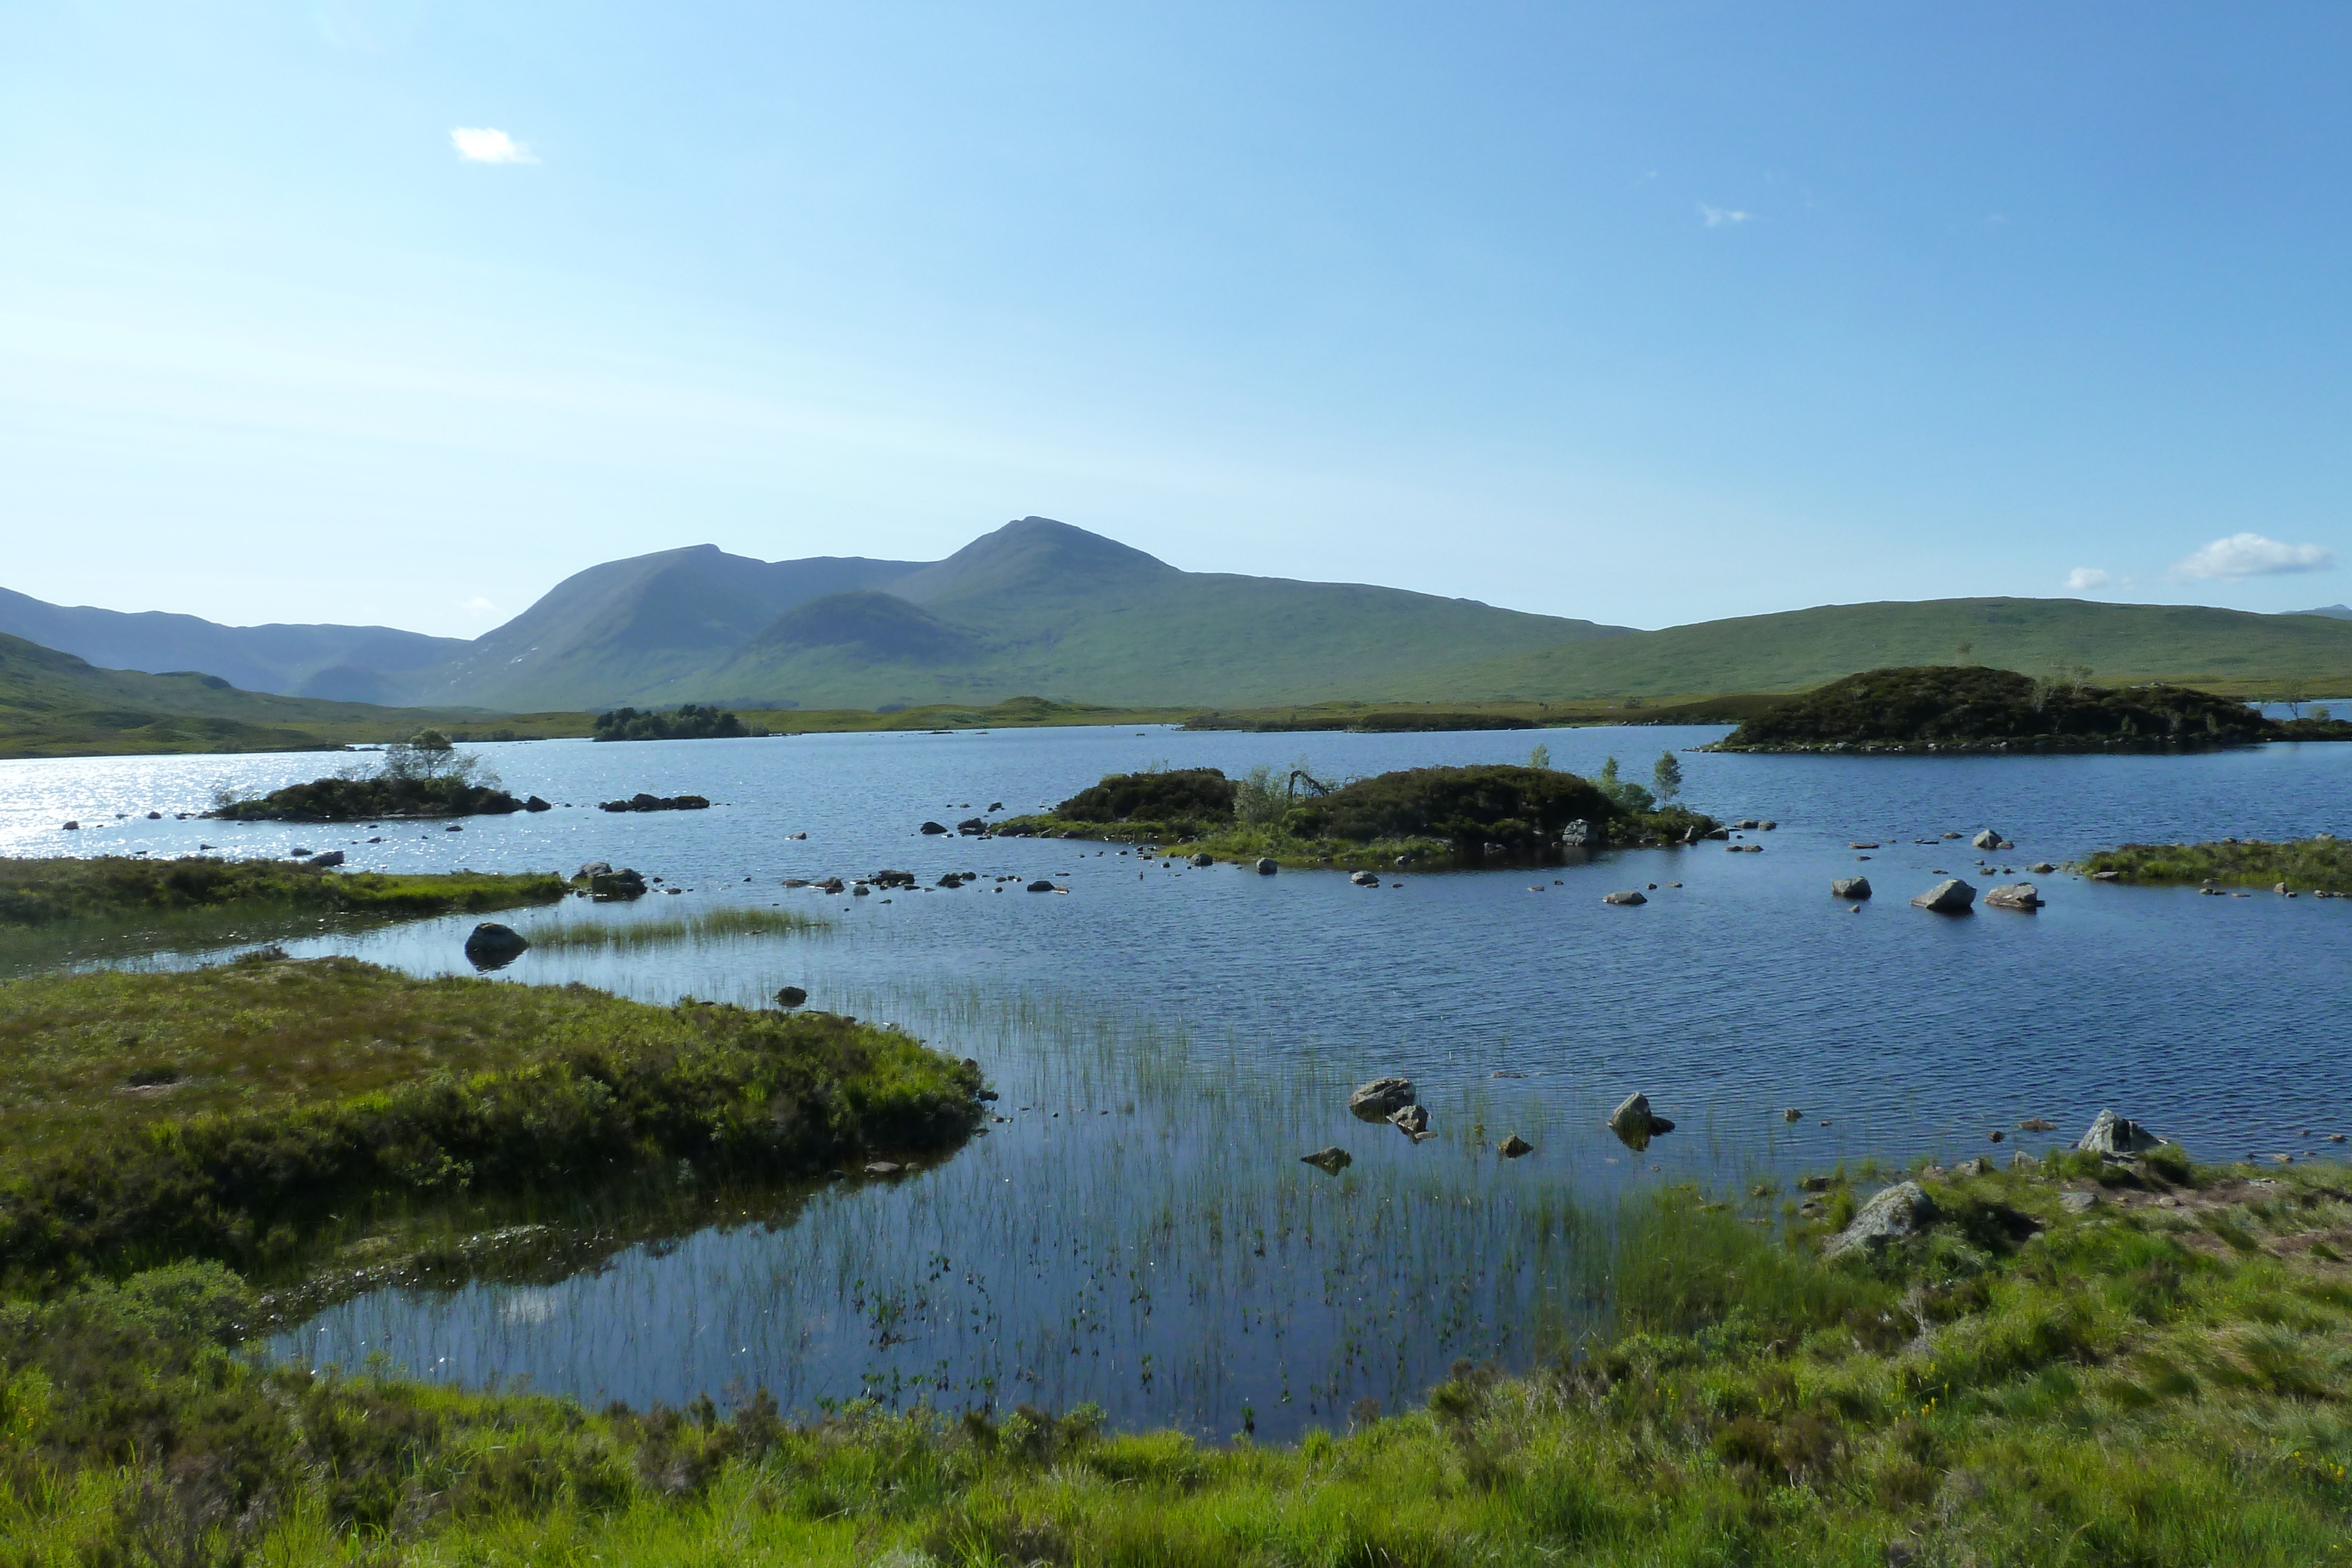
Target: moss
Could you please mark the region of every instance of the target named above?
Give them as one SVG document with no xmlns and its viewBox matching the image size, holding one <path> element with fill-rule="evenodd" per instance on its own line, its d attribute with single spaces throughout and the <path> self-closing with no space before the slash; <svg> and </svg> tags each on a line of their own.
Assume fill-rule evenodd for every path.
<svg viewBox="0 0 2352 1568">
<path fill-rule="evenodd" d="M 2270 886 L 2284 883 L 2295 891 L 2322 890 L 2352 896 L 2352 844 L 2330 835 L 2298 841 L 2251 841 L 2168 844 L 2129 844 L 2092 853 L 2076 868 L 2087 873 L 2114 873 L 2116 880 L 2143 884 L 2186 884 L 2208 882 L 2229 885 Z"/>
</svg>

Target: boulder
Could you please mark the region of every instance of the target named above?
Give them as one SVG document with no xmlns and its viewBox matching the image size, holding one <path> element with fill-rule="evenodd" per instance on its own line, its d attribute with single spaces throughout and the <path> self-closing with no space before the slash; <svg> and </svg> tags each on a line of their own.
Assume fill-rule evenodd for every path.
<svg viewBox="0 0 2352 1568">
<path fill-rule="evenodd" d="M 828 894 L 838 895 L 845 892 L 846 884 L 837 877 L 830 877 L 815 884 L 820 891 Z"/>
<path fill-rule="evenodd" d="M 1604 894 L 1602 902 L 1607 904 L 1617 905 L 1637 905 L 1645 904 L 1647 901 L 1644 894 L 1637 890 L 1621 890 Z"/>
<path fill-rule="evenodd" d="M 1976 896 L 1974 888 L 1963 881 L 1955 878 L 1947 880 L 1910 901 L 1915 906 L 1943 914 L 1958 914 L 1969 912 Z"/>
<path fill-rule="evenodd" d="M 1844 1230 L 1830 1239 L 1823 1249 L 1824 1257 L 1834 1257 L 1858 1249 L 1867 1251 L 1917 1236 L 1937 1218 L 1938 1208 L 1916 1182 L 1906 1181 L 1882 1190 L 1865 1203 Z"/>
<path fill-rule="evenodd" d="M 1352 1164 L 1352 1157 L 1344 1149 L 1333 1145 L 1299 1157 L 1302 1162 L 1313 1166 L 1329 1175 L 1334 1175 Z"/>
<path fill-rule="evenodd" d="M 2168 1142 L 2136 1122 L 2116 1116 L 2111 1110 L 2103 1109 L 2075 1145 L 2078 1151 L 2123 1155 L 2134 1155 L 2163 1145 Z"/>
<path fill-rule="evenodd" d="M 1580 819 L 1569 821 L 1563 826 L 1560 842 L 1564 848 L 1583 848 L 1591 845 L 1595 836 L 1589 821 Z"/>
<path fill-rule="evenodd" d="M 553 809 L 551 803 L 534 794 L 527 798 L 522 810 L 532 813 L 547 811 Z"/>
<path fill-rule="evenodd" d="M 1425 1109 L 1417 1103 L 1403 1106 L 1390 1113 L 1388 1121 L 1408 1134 L 1417 1137 L 1427 1132 L 1428 1115 Z"/>
<path fill-rule="evenodd" d="M 944 835 L 951 831 L 945 825 L 933 821 L 927 821 L 920 824 L 919 832 L 925 835 Z"/>
<path fill-rule="evenodd" d="M 956 831 L 962 836 L 984 836 L 988 831 L 988 824 L 981 818 L 975 817 L 961 821 L 957 825 Z"/>
<path fill-rule="evenodd" d="M 527 940 L 509 927 L 497 923 L 481 923 L 475 927 L 464 945 L 464 952 L 468 960 L 478 968 L 498 968 L 511 962 L 530 946 Z"/>
<path fill-rule="evenodd" d="M 2030 883 L 1995 885 L 1986 893 L 1984 902 L 1990 907 L 2031 911 L 2039 908 L 2043 904 L 2034 884 Z"/>
<path fill-rule="evenodd" d="M 2056 1124 L 2049 1119 L 2038 1116 L 2022 1119 L 2018 1124 L 2019 1130 L 2027 1132 L 2044 1133 L 2056 1130 Z"/>
<path fill-rule="evenodd" d="M 343 851 L 331 851 L 318 855 L 310 861 L 310 865 L 315 869 L 322 869 L 345 864 L 346 856 Z"/>
<path fill-rule="evenodd" d="M 589 890 L 593 897 L 598 900 L 631 900 L 644 896 L 647 890 L 646 883 L 641 874 L 633 869 L 625 868 L 617 871 L 608 870 L 590 876 Z"/>
<path fill-rule="evenodd" d="M 1189 864 L 1196 868 L 1206 868 L 1215 865 L 1214 856 L 1203 852 L 1194 853 L 1190 857 Z"/>
<path fill-rule="evenodd" d="M 1873 890 L 1867 877 L 1834 878 L 1832 886 L 1832 897 L 1843 901 L 1867 899 L 1873 896 Z"/>
<path fill-rule="evenodd" d="M 1055 891 L 1055 885 L 1048 880 L 1039 879 L 1026 884 L 1026 891 L 1033 893 L 1052 893 Z"/>
<path fill-rule="evenodd" d="M 595 861 L 582 864 L 575 874 L 575 881 L 590 881 L 597 875 L 610 875 L 614 869 L 608 862 Z"/>
<path fill-rule="evenodd" d="M 1607 1118 L 1606 1125 L 1625 1145 L 1638 1152 L 1645 1148 L 1651 1138 L 1672 1131 L 1676 1124 L 1654 1113 L 1645 1093 L 1636 1092 L 1627 1097 Z"/>
<path fill-rule="evenodd" d="M 795 986 L 786 986 L 780 988 L 775 995 L 775 999 L 779 1006 L 788 1009 L 797 1008 L 804 1004 L 809 997 L 805 988 Z"/>
<path fill-rule="evenodd" d="M 1533 1152 L 1535 1146 L 1516 1133 L 1507 1136 L 1497 1145 L 1497 1152 L 1506 1157 L 1515 1159 Z"/>
<path fill-rule="evenodd" d="M 865 1165 L 864 1169 L 866 1174 L 878 1176 L 891 1176 L 899 1173 L 904 1167 L 898 1164 L 887 1161 L 875 1161 Z"/>
<path fill-rule="evenodd" d="M 1990 828 L 1979 831 L 1969 841 L 1972 846 L 1980 850 L 1991 851 L 2000 848 L 2003 841 L 2000 834 Z"/>
<path fill-rule="evenodd" d="M 1788 1107 L 1782 1113 L 1785 1122 L 1795 1123 L 1802 1120 L 1804 1113 L 1801 1108 Z"/>
<path fill-rule="evenodd" d="M 1381 886 L 1381 879 L 1378 873 L 1368 870 L 1360 870 L 1351 873 L 1349 880 L 1352 884 L 1361 887 L 1375 888 Z"/>
<path fill-rule="evenodd" d="M 710 804 L 708 799 L 698 795 L 683 795 L 663 798 L 641 791 L 625 800 L 600 802 L 599 809 L 610 812 L 640 812 L 708 809 Z"/>
<path fill-rule="evenodd" d="M 2036 875 L 2053 873 L 2058 869 L 2054 863 L 2044 861 L 2032 863 L 2028 869 Z"/>
<path fill-rule="evenodd" d="M 1360 1120 L 1377 1122 L 1389 1118 L 1394 1113 L 1415 1103 L 1417 1097 L 1412 1082 L 1404 1077 L 1391 1076 L 1374 1080 L 1359 1087 L 1349 1097 L 1349 1111 Z"/>
<path fill-rule="evenodd" d="M 1262 875 L 1275 875 L 1278 870 L 1277 862 L 1270 857 L 1262 857 L 1255 862 L 1255 871 Z"/>
</svg>

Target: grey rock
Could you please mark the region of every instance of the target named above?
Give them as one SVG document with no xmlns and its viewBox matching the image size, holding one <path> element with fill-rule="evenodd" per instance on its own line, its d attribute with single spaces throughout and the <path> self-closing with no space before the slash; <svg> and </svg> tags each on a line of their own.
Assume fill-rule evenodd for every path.
<svg viewBox="0 0 2352 1568">
<path fill-rule="evenodd" d="M 2104 870 L 2091 873 L 2091 880 L 2105 882 L 2114 882 L 2119 880 L 2120 873 L 2110 870 Z"/>
<path fill-rule="evenodd" d="M 874 1176 L 888 1176 L 899 1173 L 905 1167 L 896 1163 L 886 1161 L 875 1161 L 865 1165 L 864 1169 L 866 1174 Z"/>
<path fill-rule="evenodd" d="M 961 821 L 957 825 L 957 832 L 962 836 L 984 836 L 988 831 L 988 826 L 983 819 L 975 817 Z"/>
<path fill-rule="evenodd" d="M 1497 1145 L 1497 1152 L 1508 1158 L 1517 1158 L 1533 1152 L 1535 1146 L 1515 1133 L 1507 1136 Z"/>
<path fill-rule="evenodd" d="M 1335 1145 L 1300 1157 L 1302 1162 L 1313 1166 L 1329 1175 L 1334 1175 L 1352 1164 L 1352 1156 Z"/>
<path fill-rule="evenodd" d="M 2046 1118 L 2035 1116 L 2024 1119 L 2019 1122 L 2018 1128 L 2021 1131 L 2043 1133 L 2056 1130 L 2056 1124 Z"/>
<path fill-rule="evenodd" d="M 1204 852 L 1194 853 L 1190 859 L 1189 864 L 1197 868 L 1205 868 L 1213 866 L 1215 862 L 1213 855 Z"/>
<path fill-rule="evenodd" d="M 1602 902 L 1607 904 L 1617 905 L 1637 905 L 1645 904 L 1647 900 L 1643 893 L 1637 890 L 1620 890 L 1604 894 Z"/>
<path fill-rule="evenodd" d="M 2035 862 L 2029 867 L 2030 872 L 2038 875 L 2052 874 L 2058 869 L 2054 863 L 2043 861 Z"/>
<path fill-rule="evenodd" d="M 2075 1145 L 2078 1151 L 2128 1155 L 2164 1145 L 2168 1141 L 2157 1135 L 2138 1123 L 2116 1116 L 2111 1110 L 2103 1109 Z"/>
<path fill-rule="evenodd" d="M 527 812 L 536 813 L 551 810 L 554 808 L 551 803 L 534 794 L 527 798 L 524 803 L 523 810 Z"/>
<path fill-rule="evenodd" d="M 1975 889 L 1961 880 L 1955 878 L 1944 881 L 1927 892 L 1914 898 L 1911 902 L 1916 906 L 1943 914 L 1967 913 L 1974 902 Z"/>
<path fill-rule="evenodd" d="M 946 825 L 931 821 L 927 821 L 920 824 L 919 832 L 925 835 L 947 835 L 950 831 Z"/>
<path fill-rule="evenodd" d="M 632 900 L 644 896 L 648 889 L 642 874 L 628 867 L 616 871 L 608 870 L 593 875 L 589 879 L 589 890 L 593 897 L 600 901 Z"/>
<path fill-rule="evenodd" d="M 2083 1214 L 2097 1204 L 2098 1198 L 2096 1194 L 2089 1191 L 2070 1191 L 2061 1193 L 2059 1199 L 2062 1209 L 2068 1214 Z"/>
<path fill-rule="evenodd" d="M 1026 884 L 1026 891 L 1033 893 L 1051 893 L 1055 891 L 1055 885 L 1048 880 L 1039 879 Z"/>
<path fill-rule="evenodd" d="M 587 881 L 598 875 L 610 875 L 614 869 L 608 862 L 595 861 L 582 864 L 575 874 L 575 880 Z"/>
<path fill-rule="evenodd" d="M 1867 899 L 1873 896 L 1873 890 L 1867 877 L 1856 877 L 1833 879 L 1831 890 L 1833 897 L 1843 901 Z"/>
<path fill-rule="evenodd" d="M 1261 857 L 1255 863 L 1255 871 L 1262 875 L 1274 875 L 1278 872 L 1278 866 L 1276 861 L 1270 857 Z"/>
<path fill-rule="evenodd" d="M 345 864 L 346 856 L 343 851 L 331 851 L 318 855 L 310 861 L 310 865 L 315 869 L 322 869 Z"/>
<path fill-rule="evenodd" d="M 1916 1182 L 1906 1181 L 1882 1190 L 1865 1203 L 1844 1230 L 1830 1239 L 1823 1249 L 1824 1257 L 1836 1257 L 1855 1249 L 1871 1250 L 1916 1236 L 1937 1217 L 1938 1208 Z"/>
<path fill-rule="evenodd" d="M 1563 825 L 1560 842 L 1566 848 L 1586 848 L 1593 842 L 1595 836 L 1591 822 L 1579 818 Z"/>
<path fill-rule="evenodd" d="M 1995 885 L 1986 893 L 1984 902 L 1990 907 L 2030 911 L 2040 908 L 2043 903 L 2034 884 L 2030 883 Z"/>
<path fill-rule="evenodd" d="M 1607 1118 L 1606 1126 L 1627 1146 L 1638 1152 L 1645 1149 L 1652 1137 L 1671 1132 L 1675 1124 L 1670 1120 L 1655 1115 L 1645 1093 L 1636 1092 L 1627 1097 Z"/>
<path fill-rule="evenodd" d="M 1349 1097 L 1349 1111 L 1360 1119 L 1370 1122 L 1381 1121 L 1416 1103 L 1417 1096 L 1411 1080 L 1402 1077 L 1391 1076 L 1378 1079 L 1360 1085 Z"/>
<path fill-rule="evenodd" d="M 1360 870 L 1351 873 L 1349 880 L 1352 883 L 1360 887 L 1377 888 L 1381 884 L 1379 873 L 1367 870 Z"/>
<path fill-rule="evenodd" d="M 1997 850 L 2003 841 L 2000 834 L 1990 828 L 1979 831 L 1969 841 L 1972 846 L 1980 850 Z"/>
<path fill-rule="evenodd" d="M 1428 1115 L 1425 1108 L 1416 1103 L 1403 1106 L 1390 1113 L 1387 1120 L 1403 1131 L 1417 1137 L 1428 1130 Z"/>
</svg>

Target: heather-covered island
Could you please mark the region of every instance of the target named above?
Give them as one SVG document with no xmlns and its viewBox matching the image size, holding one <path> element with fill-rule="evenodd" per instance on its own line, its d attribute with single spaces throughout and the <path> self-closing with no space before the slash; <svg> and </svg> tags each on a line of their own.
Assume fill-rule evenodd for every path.
<svg viewBox="0 0 2352 1568">
<path fill-rule="evenodd" d="M 474 754 L 457 751 L 447 735 L 425 729 L 406 741 L 386 746 L 383 763 L 374 773 L 352 771 L 280 789 L 256 798 L 219 797 L 206 818 L 236 821 L 346 821 L 493 815 L 549 810 L 550 804 L 535 796 L 524 800 L 497 787 L 499 781 Z"/>
<path fill-rule="evenodd" d="M 2352 844 L 2329 833 L 2308 839 L 2283 841 L 2224 840 L 2194 843 L 2155 844 L 2131 843 L 2094 852 L 2080 862 L 2079 870 L 2100 879 L 2138 883 L 2272 887 L 2283 892 L 2310 892 L 2325 896 L 2352 896 Z"/>
<path fill-rule="evenodd" d="M 1285 771 L 1261 766 L 1237 780 L 1213 768 L 1112 775 L 1044 814 L 1009 819 L 994 826 L 996 834 L 1150 842 L 1177 852 L 1307 865 L 1387 867 L 1404 862 L 1424 870 L 1555 862 L 1567 853 L 1615 846 L 1686 844 L 1717 832 L 1716 820 L 1675 804 L 1661 804 L 1654 789 L 1616 778 L 1614 760 L 1599 779 L 1590 780 L 1538 761 L 1524 765 L 1423 768 L 1338 783 L 1315 779 L 1303 766 Z M 1679 788 L 1679 766 L 1656 773 L 1661 789 Z"/>
<path fill-rule="evenodd" d="M 1904 667 L 1862 672 L 1784 701 L 1747 720 L 1712 749 L 1726 751 L 1998 752 L 2009 751 L 2196 750 L 2288 739 L 2352 740 L 2352 723 L 2315 717 L 2276 722 L 2240 701 L 2184 686 L 2157 683 L 2117 688 L 2093 685 L 2071 677 L 2039 679 L 2012 671 L 1963 664 Z"/>
</svg>

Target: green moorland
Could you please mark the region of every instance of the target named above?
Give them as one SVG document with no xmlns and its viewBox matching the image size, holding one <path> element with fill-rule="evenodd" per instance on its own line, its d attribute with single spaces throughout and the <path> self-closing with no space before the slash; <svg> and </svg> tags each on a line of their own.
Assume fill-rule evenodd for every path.
<svg viewBox="0 0 2352 1568">
<path fill-rule="evenodd" d="M 78 658 L 11 636 L 0 635 L 0 758 L 335 749 L 406 736 L 427 725 L 479 725 L 482 714 L 444 710 L 403 709 L 242 691 L 215 676 L 194 673 L 158 674 L 99 669 Z M 591 716 L 575 713 L 513 716 L 497 719 L 504 739 L 588 734 Z"/>
<path fill-rule="evenodd" d="M 2242 697 L 2284 699 L 2297 689 L 2323 698 L 2352 693 L 2352 622 L 2309 614 L 2261 614 L 2196 606 L 2104 604 L 2073 600 L 1976 599 L 1834 605 L 1570 642 L 1550 648 L 1456 664 L 1386 685 L 1391 693 L 1434 702 L 1511 697 L 1560 701 L 1592 697 L 1732 692 L 1790 693 L 1812 688 L 1858 671 L 1959 661 L 2074 678 L 2084 673 L 2105 684 L 2179 683 Z"/>
<path fill-rule="evenodd" d="M 2121 689 L 2056 680 L 2037 680 L 2011 670 L 1947 664 L 1876 669 L 1848 676 L 1780 704 L 1745 722 L 1712 748 L 1729 751 L 1962 751 L 2134 749 L 2189 749 L 2253 744 L 2285 737 L 2284 727 L 2236 700 L 2186 687 L 2157 684 Z M 2306 738 L 2352 739 L 2352 724 L 2305 719 L 2296 734 Z"/>
<path fill-rule="evenodd" d="M 862 1402 L 798 1423 L 757 1390 L 734 1406 L 589 1410 L 563 1398 L 430 1386 L 372 1370 L 261 1366 L 232 1348 L 262 1309 L 247 1281 L 198 1247 L 157 1268 L 22 1292 L 0 1307 L 0 1522 L 12 1563 L 829 1564 L 1265 1568 L 1353 1564 L 1828 1565 L 2106 1564 L 2301 1568 L 2338 1560 L 2352 1525 L 2352 1196 L 2341 1166 L 2195 1167 L 2168 1146 L 2128 1165 L 2071 1155 L 1992 1172 L 1918 1172 L 1938 1218 L 1919 1236 L 1830 1260 L 1819 1244 L 1860 1195 L 1835 1181 L 1819 1219 L 1671 1190 L 1627 1200 L 1602 1246 L 1609 1295 L 1598 1332 L 1566 1356 L 1514 1376 L 1463 1362 L 1415 1410 L 1360 1410 L 1346 1427 L 1284 1446 L 1104 1431 L 1095 1410 L 891 1414 Z"/>
<path fill-rule="evenodd" d="M 2352 897 L 2352 845 L 2329 834 L 2287 841 L 2235 841 L 2172 844 L 2129 844 L 2092 853 L 2075 868 L 2088 874 L 2114 873 L 2114 880 L 2146 884 L 2205 883 L 2266 886 L 2286 885 L 2290 890 L 2321 892 Z"/>
<path fill-rule="evenodd" d="M 1559 855 L 1563 830 L 1581 821 L 1590 845 L 1685 843 L 1716 831 L 1715 820 L 1678 806 L 1660 806 L 1648 789 L 1608 777 L 1594 781 L 1543 766 L 1488 765 L 1402 770 L 1329 787 L 1305 775 L 1261 767 L 1237 781 L 1211 768 L 1112 775 L 1046 812 L 997 822 L 996 835 L 1154 843 L 1169 852 L 1357 869 L 1410 864 L 1423 870 L 1544 861 Z"/>
</svg>

